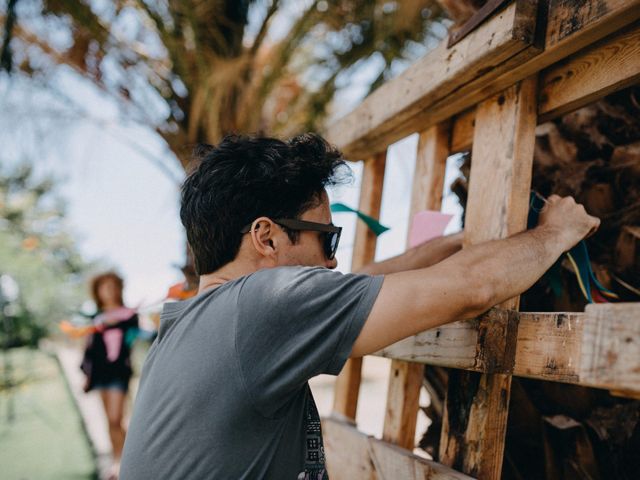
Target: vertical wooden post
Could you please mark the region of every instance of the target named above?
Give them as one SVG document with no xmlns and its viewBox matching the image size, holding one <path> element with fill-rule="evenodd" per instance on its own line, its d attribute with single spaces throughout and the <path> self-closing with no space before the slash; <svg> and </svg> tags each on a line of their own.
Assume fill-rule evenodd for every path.
<svg viewBox="0 0 640 480">
<path fill-rule="evenodd" d="M 413 450 L 417 416 L 419 405 L 419 395 L 425 367 L 421 364 L 392 360 L 383 433 L 383 439 L 408 449 Z M 449 152 L 449 124 L 436 124 L 420 134 L 415 168 L 410 215 L 410 219 L 418 212 L 425 209 L 437 210 L 441 208 L 446 162 Z"/>
<path fill-rule="evenodd" d="M 386 150 L 373 156 L 364 162 L 359 204 L 359 210 L 375 218 L 379 218 L 386 161 Z M 358 398 L 361 379 L 362 358 L 348 359 L 337 379 L 335 387 L 333 412 L 354 420 L 356 416 Z M 351 270 L 356 271 L 368 263 L 374 260 L 377 236 L 362 222 L 358 220 L 357 225 L 352 259 Z"/>
<path fill-rule="evenodd" d="M 515 234 L 525 229 L 529 202 L 536 120 L 536 79 L 529 78 L 478 105 L 473 143 L 469 195 L 467 205 L 464 246 Z M 484 479 L 499 479 L 501 474 L 510 392 L 511 376 L 482 374 L 452 370 L 449 379 L 439 457 L 441 462 L 467 474 Z M 487 335 L 479 335 L 480 361 L 512 363 L 514 358 L 506 358 L 515 351 L 517 326 L 510 326 L 502 336 L 486 330 Z M 518 309 L 518 297 L 499 305 L 503 308 Z"/>
</svg>

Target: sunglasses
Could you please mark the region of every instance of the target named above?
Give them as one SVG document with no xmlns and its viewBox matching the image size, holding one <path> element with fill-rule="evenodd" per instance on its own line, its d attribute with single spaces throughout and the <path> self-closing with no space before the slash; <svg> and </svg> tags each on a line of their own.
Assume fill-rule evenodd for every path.
<svg viewBox="0 0 640 480">
<path fill-rule="evenodd" d="M 325 255 L 328 260 L 333 260 L 338 248 L 342 228 L 334 225 L 293 219 L 274 219 L 273 222 L 288 229 L 298 231 L 315 231 L 323 233 L 323 248 Z M 251 230 L 251 225 L 246 225 L 241 231 L 242 234 L 247 233 Z"/>
</svg>

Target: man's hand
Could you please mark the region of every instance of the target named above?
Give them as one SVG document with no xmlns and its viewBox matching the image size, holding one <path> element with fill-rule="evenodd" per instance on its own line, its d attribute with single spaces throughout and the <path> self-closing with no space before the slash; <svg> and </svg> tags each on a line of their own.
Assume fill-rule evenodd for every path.
<svg viewBox="0 0 640 480">
<path fill-rule="evenodd" d="M 538 227 L 542 229 L 547 229 L 553 231 L 558 232 L 558 238 L 561 239 L 564 251 L 567 251 L 583 239 L 593 234 L 598 228 L 600 224 L 600 220 L 596 217 L 588 215 L 583 205 L 576 203 L 573 197 L 561 197 L 557 195 L 551 195 L 547 200 L 546 204 L 540 215 Z"/>
</svg>

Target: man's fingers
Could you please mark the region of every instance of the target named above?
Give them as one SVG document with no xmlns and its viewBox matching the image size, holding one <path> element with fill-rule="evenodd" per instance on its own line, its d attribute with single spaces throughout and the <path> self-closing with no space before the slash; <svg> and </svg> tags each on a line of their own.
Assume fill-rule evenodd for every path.
<svg viewBox="0 0 640 480">
<path fill-rule="evenodd" d="M 592 226 L 585 238 L 589 238 L 590 237 L 597 232 L 601 222 L 599 218 L 592 216 L 590 216 Z"/>
<path fill-rule="evenodd" d="M 541 211 L 543 211 L 548 210 L 551 206 L 555 204 L 563 198 L 559 196 L 554 194 L 548 197 L 545 204 L 542 208 Z"/>
</svg>

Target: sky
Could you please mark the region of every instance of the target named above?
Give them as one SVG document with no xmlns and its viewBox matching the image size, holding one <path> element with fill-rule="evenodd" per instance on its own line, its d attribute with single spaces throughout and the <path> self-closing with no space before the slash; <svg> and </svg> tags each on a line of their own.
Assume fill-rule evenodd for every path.
<svg viewBox="0 0 640 480">
<path fill-rule="evenodd" d="M 179 218 L 179 185 L 185 173 L 159 136 L 149 128 L 128 122 L 120 116 L 117 107 L 93 87 L 62 67 L 50 80 L 46 88 L 36 82 L 14 77 L 0 77 L 0 147 L 3 161 L 17 163 L 23 160 L 33 162 L 39 175 L 52 175 L 62 181 L 57 192 L 68 202 L 67 222 L 77 239 L 81 251 L 87 260 L 98 260 L 122 274 L 126 280 L 125 301 L 132 306 L 149 305 L 162 298 L 171 285 L 183 279 L 178 267 L 185 262 L 185 237 Z M 413 135 L 389 147 L 380 221 L 392 229 L 379 237 L 376 259 L 380 260 L 404 251 L 409 223 L 408 213 L 418 135 Z M 367 68 L 361 69 L 351 78 L 349 87 L 342 92 L 338 103 L 348 110 L 360 101 L 371 80 L 377 76 L 379 68 L 374 57 Z M 355 231 L 355 214 L 334 214 L 334 222 L 344 228 L 338 255 L 339 270 L 348 272 Z M 354 183 L 330 190 L 330 199 L 357 208 L 362 163 L 350 163 L 354 173 Z M 449 232 L 459 229 L 460 208 L 454 196 L 445 191 L 443 211 L 458 214 L 449 227 Z M 458 175 L 453 157 L 448 164 L 446 186 Z M 75 106 L 73 111 L 68 110 L 69 98 Z"/>
</svg>

